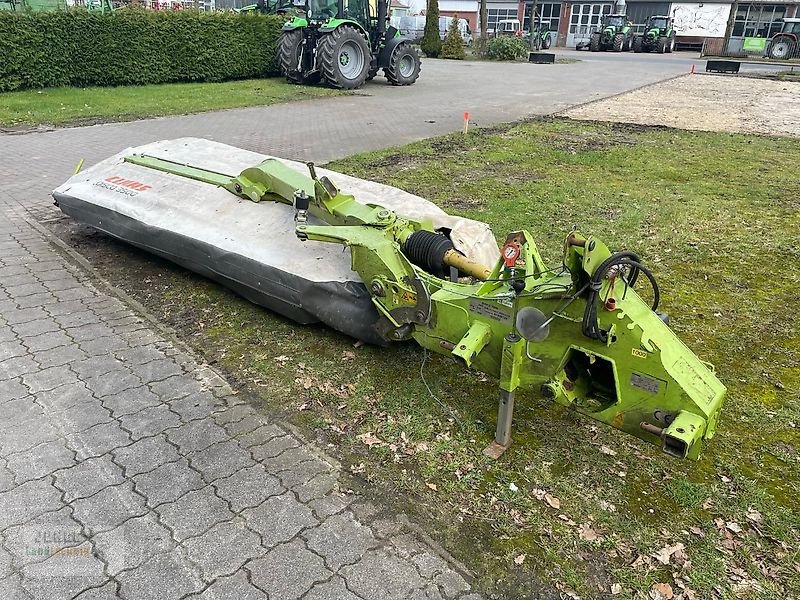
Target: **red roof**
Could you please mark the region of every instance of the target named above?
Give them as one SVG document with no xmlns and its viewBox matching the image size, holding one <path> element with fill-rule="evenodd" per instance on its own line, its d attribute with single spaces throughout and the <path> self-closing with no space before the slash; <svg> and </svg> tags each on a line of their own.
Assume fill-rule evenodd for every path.
<svg viewBox="0 0 800 600">
<path fill-rule="evenodd" d="M 406 10 L 410 6 L 404 3 L 399 0 L 391 0 L 390 5 L 391 8 L 401 8 L 401 9 L 405 8 Z"/>
</svg>

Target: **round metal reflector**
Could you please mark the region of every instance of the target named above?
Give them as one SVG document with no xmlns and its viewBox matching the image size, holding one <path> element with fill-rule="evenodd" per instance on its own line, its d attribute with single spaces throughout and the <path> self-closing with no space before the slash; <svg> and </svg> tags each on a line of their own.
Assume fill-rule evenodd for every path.
<svg viewBox="0 0 800 600">
<path fill-rule="evenodd" d="M 517 330 L 523 338 L 529 341 L 544 341 L 550 334 L 549 324 L 545 324 L 547 318 L 541 310 L 531 307 L 524 307 L 518 311 L 516 319 L 516 326 Z"/>
</svg>

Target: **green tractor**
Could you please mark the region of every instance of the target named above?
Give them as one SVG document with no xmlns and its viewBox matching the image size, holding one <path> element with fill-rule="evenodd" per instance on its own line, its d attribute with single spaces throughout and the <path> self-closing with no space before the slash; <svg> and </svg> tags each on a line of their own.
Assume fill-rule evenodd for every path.
<svg viewBox="0 0 800 600">
<path fill-rule="evenodd" d="M 646 22 L 644 34 L 636 36 L 633 44 L 634 52 L 638 53 L 645 52 L 671 53 L 674 49 L 675 45 L 675 33 L 672 20 L 669 16 L 649 16 Z"/>
<path fill-rule="evenodd" d="M 356 89 L 376 76 L 381 67 L 390 85 L 412 85 L 419 77 L 421 61 L 419 51 L 393 27 L 387 27 L 389 0 L 378 0 L 376 14 L 372 14 L 372 9 L 369 0 L 306 0 L 303 9 L 284 25 L 278 44 L 278 63 L 282 72 L 290 82 L 306 84 L 323 83 L 338 89 Z"/>
<path fill-rule="evenodd" d="M 606 16 L 603 20 L 601 30 L 592 33 L 589 46 L 591 51 L 595 52 L 603 50 L 611 50 L 619 52 L 631 50 L 633 42 L 633 29 L 631 23 L 626 14 L 612 14 Z"/>
</svg>

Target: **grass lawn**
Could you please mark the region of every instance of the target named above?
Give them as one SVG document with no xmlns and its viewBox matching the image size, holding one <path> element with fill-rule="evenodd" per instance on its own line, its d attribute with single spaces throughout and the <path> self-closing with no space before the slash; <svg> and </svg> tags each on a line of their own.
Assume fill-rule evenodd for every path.
<svg viewBox="0 0 800 600">
<path fill-rule="evenodd" d="M 699 463 L 678 461 L 629 436 L 569 413 L 534 393 L 518 393 L 514 445 L 499 461 L 488 460 L 480 452 L 494 435 L 497 383 L 440 355 L 424 359 L 419 347 L 354 348 L 351 340 L 320 327 L 301 327 L 256 307 L 213 284 L 99 235 L 77 229 L 67 236 L 106 275 L 151 307 L 268 412 L 285 416 L 343 462 L 349 486 L 409 513 L 477 574 L 480 586 L 501 598 L 563 597 L 740 598 L 797 598 L 800 593 L 800 323 L 797 294 L 800 286 L 800 148 L 796 140 L 544 119 L 440 138 L 335 162 L 332 168 L 398 186 L 433 200 L 448 211 L 488 222 L 500 240 L 512 229 L 529 228 L 548 261 L 558 261 L 565 233 L 575 224 L 615 247 L 637 250 L 660 281 L 663 305 L 679 335 L 701 358 L 714 363 L 729 392 L 717 434 Z M 446 408 L 431 397 L 419 373 L 428 384 Z"/>
<path fill-rule="evenodd" d="M 158 116 L 193 113 L 223 109 L 272 104 L 305 99 L 330 96 L 343 93 L 335 90 L 319 87 L 291 85 L 279 78 L 210 83 L 184 83 L 136 86 L 75 88 L 68 87 L 0 93 L 0 127 L 22 127 L 42 125 L 68 126 L 117 121 L 124 121 Z"/>
</svg>

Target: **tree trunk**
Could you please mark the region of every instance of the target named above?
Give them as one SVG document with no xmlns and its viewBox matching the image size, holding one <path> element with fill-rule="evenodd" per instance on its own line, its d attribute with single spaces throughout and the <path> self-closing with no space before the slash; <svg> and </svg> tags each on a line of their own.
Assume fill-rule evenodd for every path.
<svg viewBox="0 0 800 600">
<path fill-rule="evenodd" d="M 488 19 L 487 0 L 480 0 L 480 28 L 481 38 L 483 41 L 484 51 L 485 49 L 485 45 L 488 40 Z"/>
<path fill-rule="evenodd" d="M 734 1 L 731 7 L 727 24 L 723 43 L 722 54 L 723 56 L 727 56 L 731 36 L 734 28 L 736 15 L 738 11 L 738 7 L 739 3 L 738 0 L 734 0 Z"/>
<path fill-rule="evenodd" d="M 530 50 L 538 50 L 540 46 L 540 37 L 537 30 L 537 34 L 534 38 L 535 25 L 537 20 L 536 16 L 537 4 L 537 0 L 532 0 L 531 8 L 531 12 L 529 24 L 530 40 Z"/>
</svg>

